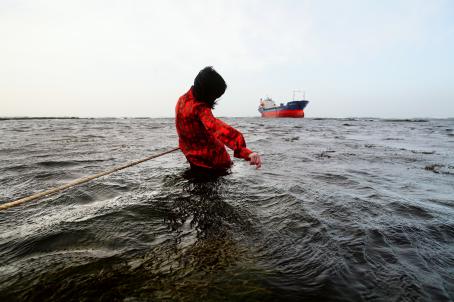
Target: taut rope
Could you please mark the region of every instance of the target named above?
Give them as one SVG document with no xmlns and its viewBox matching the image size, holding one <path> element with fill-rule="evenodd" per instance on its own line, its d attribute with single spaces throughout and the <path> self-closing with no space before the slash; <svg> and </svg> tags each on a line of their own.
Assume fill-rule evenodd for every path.
<svg viewBox="0 0 454 302">
<path fill-rule="evenodd" d="M 144 162 L 167 154 L 175 151 L 180 148 L 175 148 L 170 150 L 135 161 L 113 168 L 107 171 L 98 173 L 94 175 L 89 176 L 77 179 L 66 184 L 56 187 L 50 189 L 39 193 L 34 194 L 30 196 L 13 201 L 2 204 L 0 204 L 0 210 L 4 210 L 24 203 L 30 201 L 49 195 L 51 195 L 69 188 L 78 185 L 85 183 L 92 180 L 115 172 Z"/>
</svg>

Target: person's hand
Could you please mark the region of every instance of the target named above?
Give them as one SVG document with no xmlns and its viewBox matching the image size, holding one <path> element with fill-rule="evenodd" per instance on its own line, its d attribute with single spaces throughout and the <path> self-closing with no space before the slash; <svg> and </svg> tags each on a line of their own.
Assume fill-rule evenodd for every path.
<svg viewBox="0 0 454 302">
<path fill-rule="evenodd" d="M 256 167 L 257 169 L 261 167 L 261 159 L 260 155 L 254 152 L 250 154 L 249 155 L 250 161 L 250 165 L 256 165 Z"/>
</svg>

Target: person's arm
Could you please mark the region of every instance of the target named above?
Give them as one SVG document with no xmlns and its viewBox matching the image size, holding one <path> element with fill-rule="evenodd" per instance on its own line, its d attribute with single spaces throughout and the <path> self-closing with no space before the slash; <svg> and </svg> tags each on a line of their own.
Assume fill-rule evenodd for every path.
<svg viewBox="0 0 454 302">
<path fill-rule="evenodd" d="M 243 135 L 238 131 L 229 125 L 218 119 L 214 117 L 212 113 L 210 108 L 205 106 L 200 106 L 199 117 L 205 127 L 209 132 L 213 133 L 215 137 L 234 151 L 234 156 L 238 158 L 242 158 L 246 160 L 252 160 L 248 155 L 255 154 L 251 150 L 247 148 Z M 254 161 L 256 161 L 256 157 Z"/>
</svg>

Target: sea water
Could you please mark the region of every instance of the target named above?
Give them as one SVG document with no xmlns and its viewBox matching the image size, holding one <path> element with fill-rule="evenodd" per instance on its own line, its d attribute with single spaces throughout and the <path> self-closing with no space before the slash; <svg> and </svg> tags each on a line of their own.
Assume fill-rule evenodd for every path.
<svg viewBox="0 0 454 302">
<path fill-rule="evenodd" d="M 311 301 L 446 301 L 454 299 L 454 119 L 402 120 L 372 119 L 287 119 L 225 118 L 226 122 L 243 132 L 249 147 L 262 155 L 263 167 L 258 170 L 236 158 L 229 175 L 202 179 L 190 172 L 184 155 L 178 151 L 48 197 L 0 212 L 0 301 L 90 300 L 107 301 Z M 135 160 L 176 147 L 177 138 L 173 119 L 6 119 L 0 121 L 0 204 Z"/>
</svg>

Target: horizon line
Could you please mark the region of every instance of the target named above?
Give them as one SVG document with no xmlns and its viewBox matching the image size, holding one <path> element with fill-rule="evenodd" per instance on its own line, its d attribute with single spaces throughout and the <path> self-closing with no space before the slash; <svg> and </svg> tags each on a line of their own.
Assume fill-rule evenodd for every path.
<svg viewBox="0 0 454 302">
<path fill-rule="evenodd" d="M 155 117 L 149 116 L 0 116 L 0 120 L 11 120 L 46 119 L 167 119 L 176 118 L 173 116 L 159 116 Z M 408 120 L 438 119 L 454 119 L 454 116 L 450 117 L 423 117 L 419 116 L 411 117 L 385 117 L 363 116 L 334 117 L 318 116 L 311 116 L 313 117 L 295 118 L 289 118 L 292 119 L 385 119 Z M 262 116 L 219 116 L 216 118 L 262 118 Z M 264 119 L 277 119 L 275 118 L 263 118 Z"/>
</svg>

